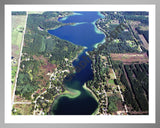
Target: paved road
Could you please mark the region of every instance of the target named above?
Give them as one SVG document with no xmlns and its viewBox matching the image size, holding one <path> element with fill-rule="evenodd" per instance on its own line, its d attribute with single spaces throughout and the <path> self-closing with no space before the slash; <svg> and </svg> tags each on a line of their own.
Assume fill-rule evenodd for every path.
<svg viewBox="0 0 160 128">
<path fill-rule="evenodd" d="M 12 104 L 31 104 L 31 102 L 15 102 Z"/>
<path fill-rule="evenodd" d="M 12 99 L 11 104 L 13 107 L 15 94 L 17 83 L 17 81 L 19 70 L 21 60 L 22 52 L 24 41 L 24 37 L 26 29 L 27 22 L 28 16 L 28 12 L 25 13 L 27 13 L 26 16 L 25 24 L 23 34 L 21 45 L 20 54 L 18 62 L 17 73 L 16 71 L 15 85 L 14 86 Z"/>
</svg>

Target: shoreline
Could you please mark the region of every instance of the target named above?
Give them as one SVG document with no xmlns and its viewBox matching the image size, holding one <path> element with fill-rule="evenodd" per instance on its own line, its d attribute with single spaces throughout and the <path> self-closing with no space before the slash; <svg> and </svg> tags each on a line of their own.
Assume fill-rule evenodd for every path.
<svg viewBox="0 0 160 128">
<path fill-rule="evenodd" d="M 96 96 L 92 91 L 92 90 L 87 87 L 86 84 L 86 82 L 83 86 L 83 90 L 84 89 L 89 92 L 90 92 L 90 95 L 91 93 L 93 97 L 98 103 L 98 98 Z"/>
<path fill-rule="evenodd" d="M 57 104 L 59 99 L 62 97 L 67 97 L 71 99 L 73 99 L 81 95 L 81 92 L 78 90 L 69 88 L 65 88 L 65 91 L 63 93 L 57 94 L 54 96 L 53 97 L 54 99 L 50 107 L 48 114 L 51 115 L 55 115 L 53 114 L 55 113 L 51 112 L 54 105 L 54 109 L 56 109 L 57 107 L 56 103 Z M 86 49 L 88 48 L 84 46 L 82 46 L 83 48 L 79 51 L 78 51 L 76 56 L 72 59 L 70 60 L 73 64 L 73 62 L 74 61 L 79 57 L 77 56 L 81 55 L 84 51 Z M 74 67 L 72 64 L 73 69 Z"/>
<path fill-rule="evenodd" d="M 66 89 L 63 93 L 55 95 L 56 96 L 53 96 L 54 99 L 51 105 L 49 110 L 48 115 L 54 115 L 53 111 L 52 110 L 53 106 L 54 107 L 54 111 L 57 107 L 57 104 L 59 99 L 63 97 L 67 97 L 68 98 L 73 99 L 81 95 L 81 92 L 78 90 L 72 89 L 68 88 L 70 89 Z"/>
<path fill-rule="evenodd" d="M 49 112 L 51 112 L 52 110 L 56 110 L 57 106 L 57 104 L 58 100 L 62 97 L 75 98 L 79 96 L 80 94 L 81 96 L 81 92 L 78 90 L 73 90 L 69 88 L 68 91 L 66 88 L 65 92 L 62 93 L 56 96 L 54 100 L 52 106 L 51 104 L 51 108 Z M 81 87 L 85 90 L 86 90 L 87 93 L 90 93 L 88 94 L 97 101 L 98 105 L 94 112 L 90 115 L 97 115 L 99 112 L 100 108 L 99 104 L 99 100 L 96 96 L 92 91 L 92 90 L 87 87 L 86 84 L 86 83 Z M 105 37 L 106 37 L 105 33 L 97 27 L 96 23 L 98 19 L 93 22 L 91 23 L 94 25 L 94 29 L 97 34 L 103 34 L 104 36 L 104 38 L 101 42 L 95 44 L 94 47 L 94 49 L 96 44 L 97 44 L 97 45 L 104 42 L 105 41 Z M 82 53 L 83 55 L 83 53 L 87 47 L 82 46 L 83 48 L 79 51 L 78 51 L 76 56 L 72 59 L 69 61 L 73 63 L 73 61 L 75 61 Z M 71 25 L 73 26 L 80 25 L 80 24 L 84 24 L 85 22 L 81 23 L 77 23 Z M 85 52 L 87 56 L 88 54 L 87 50 L 86 52 Z M 74 12 L 72 15 L 75 15 Z M 52 111 L 53 116 L 54 114 Z M 68 17 L 68 16 L 66 17 L 67 19 Z M 98 14 L 100 14 L 99 12 Z M 71 16 L 70 14 L 69 17 L 70 16 Z M 61 25 L 60 27 L 62 27 Z M 102 17 L 102 14 L 101 15 Z"/>
<path fill-rule="evenodd" d="M 89 94 L 90 95 L 97 101 L 98 105 L 97 109 L 90 115 L 97 115 L 99 111 L 100 107 L 99 109 L 99 103 L 98 99 L 94 93 L 93 93 L 91 89 L 90 89 L 86 86 L 86 82 L 83 86 L 83 89 L 87 91 Z"/>
<path fill-rule="evenodd" d="M 105 36 L 103 40 L 95 44 L 94 43 L 94 48 L 97 48 L 98 45 L 101 44 L 105 43 L 106 39 L 106 35 L 104 31 L 96 25 L 96 22 L 100 19 L 98 19 L 93 22 L 91 23 L 93 24 L 95 28 L 94 28 L 96 33 L 100 34 L 104 34 L 104 36 Z M 102 20 L 105 16 L 99 12 L 97 13 L 101 16 L 103 16 L 102 18 Z"/>
<path fill-rule="evenodd" d="M 66 18 L 65 21 L 69 16 L 76 15 L 76 13 L 75 15 L 73 11 L 71 14 L 64 15 L 62 16 L 58 16 L 56 20 L 58 22 L 63 24 L 57 26 L 53 28 L 50 28 L 46 29 L 46 33 L 47 32 L 50 30 L 54 30 L 67 25 L 74 25 L 76 23 L 64 23 L 58 20 L 61 18 Z"/>
<path fill-rule="evenodd" d="M 73 60 L 74 61 L 79 58 L 77 57 L 81 55 L 82 53 L 83 55 L 84 50 L 88 48 L 84 46 L 81 47 L 83 48 L 79 51 L 78 51 L 76 56 L 72 59 L 69 61 L 72 61 L 73 64 Z M 73 44 L 74 44 L 74 43 L 73 42 Z M 73 65 L 73 67 L 74 67 L 74 66 Z"/>
<path fill-rule="evenodd" d="M 71 11 L 72 13 L 65 16 L 62 16 L 57 19 L 61 18 L 62 21 L 66 20 L 69 16 L 78 15 L 82 15 L 82 14 L 74 12 L 75 11 Z M 60 22 L 59 20 L 58 22 Z"/>
<path fill-rule="evenodd" d="M 106 37 L 106 34 L 105 37 L 102 41 L 95 44 L 94 47 L 94 48 L 98 48 L 98 45 L 101 44 L 105 43 L 106 39 L 105 41 Z"/>
</svg>

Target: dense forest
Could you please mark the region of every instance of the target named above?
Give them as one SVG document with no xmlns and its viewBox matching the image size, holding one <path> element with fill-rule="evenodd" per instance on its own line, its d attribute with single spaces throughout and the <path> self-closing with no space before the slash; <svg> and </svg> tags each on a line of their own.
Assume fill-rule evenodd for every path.
<svg viewBox="0 0 160 128">
<path fill-rule="evenodd" d="M 148 87 L 149 83 L 148 78 L 148 64 L 145 63 L 139 64 L 124 65 L 121 63 L 116 63 L 116 61 L 112 61 L 113 67 L 114 65 L 115 70 L 120 71 L 119 74 L 119 79 L 122 84 L 125 85 L 125 88 L 123 92 L 124 97 L 127 105 L 132 107 L 132 111 L 136 110 L 137 111 L 141 110 L 142 111 L 147 111 L 148 109 Z M 125 74 L 126 71 L 126 76 Z"/>
</svg>

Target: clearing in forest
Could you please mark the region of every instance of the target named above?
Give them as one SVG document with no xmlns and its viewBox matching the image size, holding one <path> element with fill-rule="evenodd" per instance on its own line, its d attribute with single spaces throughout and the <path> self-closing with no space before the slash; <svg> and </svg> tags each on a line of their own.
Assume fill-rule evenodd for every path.
<svg viewBox="0 0 160 128">
<path fill-rule="evenodd" d="M 125 64 L 130 64 L 134 62 L 137 63 L 147 63 L 149 61 L 148 57 L 146 53 L 117 53 L 119 54 L 115 53 L 111 53 L 111 56 L 112 60 L 121 61 Z"/>
</svg>

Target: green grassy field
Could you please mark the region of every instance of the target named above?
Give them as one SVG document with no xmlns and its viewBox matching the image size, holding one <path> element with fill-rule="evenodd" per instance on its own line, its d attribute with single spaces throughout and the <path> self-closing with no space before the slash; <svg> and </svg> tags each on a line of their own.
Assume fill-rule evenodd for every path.
<svg viewBox="0 0 160 128">
<path fill-rule="evenodd" d="M 12 64 L 11 79 L 12 83 L 11 87 L 12 91 L 13 91 L 15 80 L 15 78 L 17 70 L 17 65 L 18 67 L 17 63 L 19 62 L 17 62 L 19 58 L 21 45 L 23 36 L 23 28 L 24 30 L 26 16 L 22 15 L 12 15 L 12 41 L 11 39 L 12 43 L 11 41 L 12 45 L 12 57 L 14 57 L 13 61 L 12 59 Z"/>
<path fill-rule="evenodd" d="M 14 83 L 15 79 L 16 78 L 14 78 L 16 74 L 17 68 L 17 66 L 12 66 L 12 80 Z"/>
<path fill-rule="evenodd" d="M 21 43 L 22 39 L 23 33 L 18 31 L 19 30 L 13 30 L 12 33 L 12 45 L 16 45 L 20 48 Z"/>
<path fill-rule="evenodd" d="M 111 84 L 116 84 L 113 82 L 115 81 L 111 79 L 107 82 Z"/>
<path fill-rule="evenodd" d="M 33 109 L 32 109 L 34 105 L 35 104 L 16 104 L 13 106 L 12 115 L 32 115 L 33 113 Z"/>
<path fill-rule="evenodd" d="M 25 20 L 26 16 L 16 15 L 17 16 L 13 15 L 12 16 L 12 56 L 15 56 L 15 54 L 17 58 L 18 57 L 20 52 L 20 48 L 22 40 L 23 35 L 23 31 L 25 24 Z"/>
</svg>

